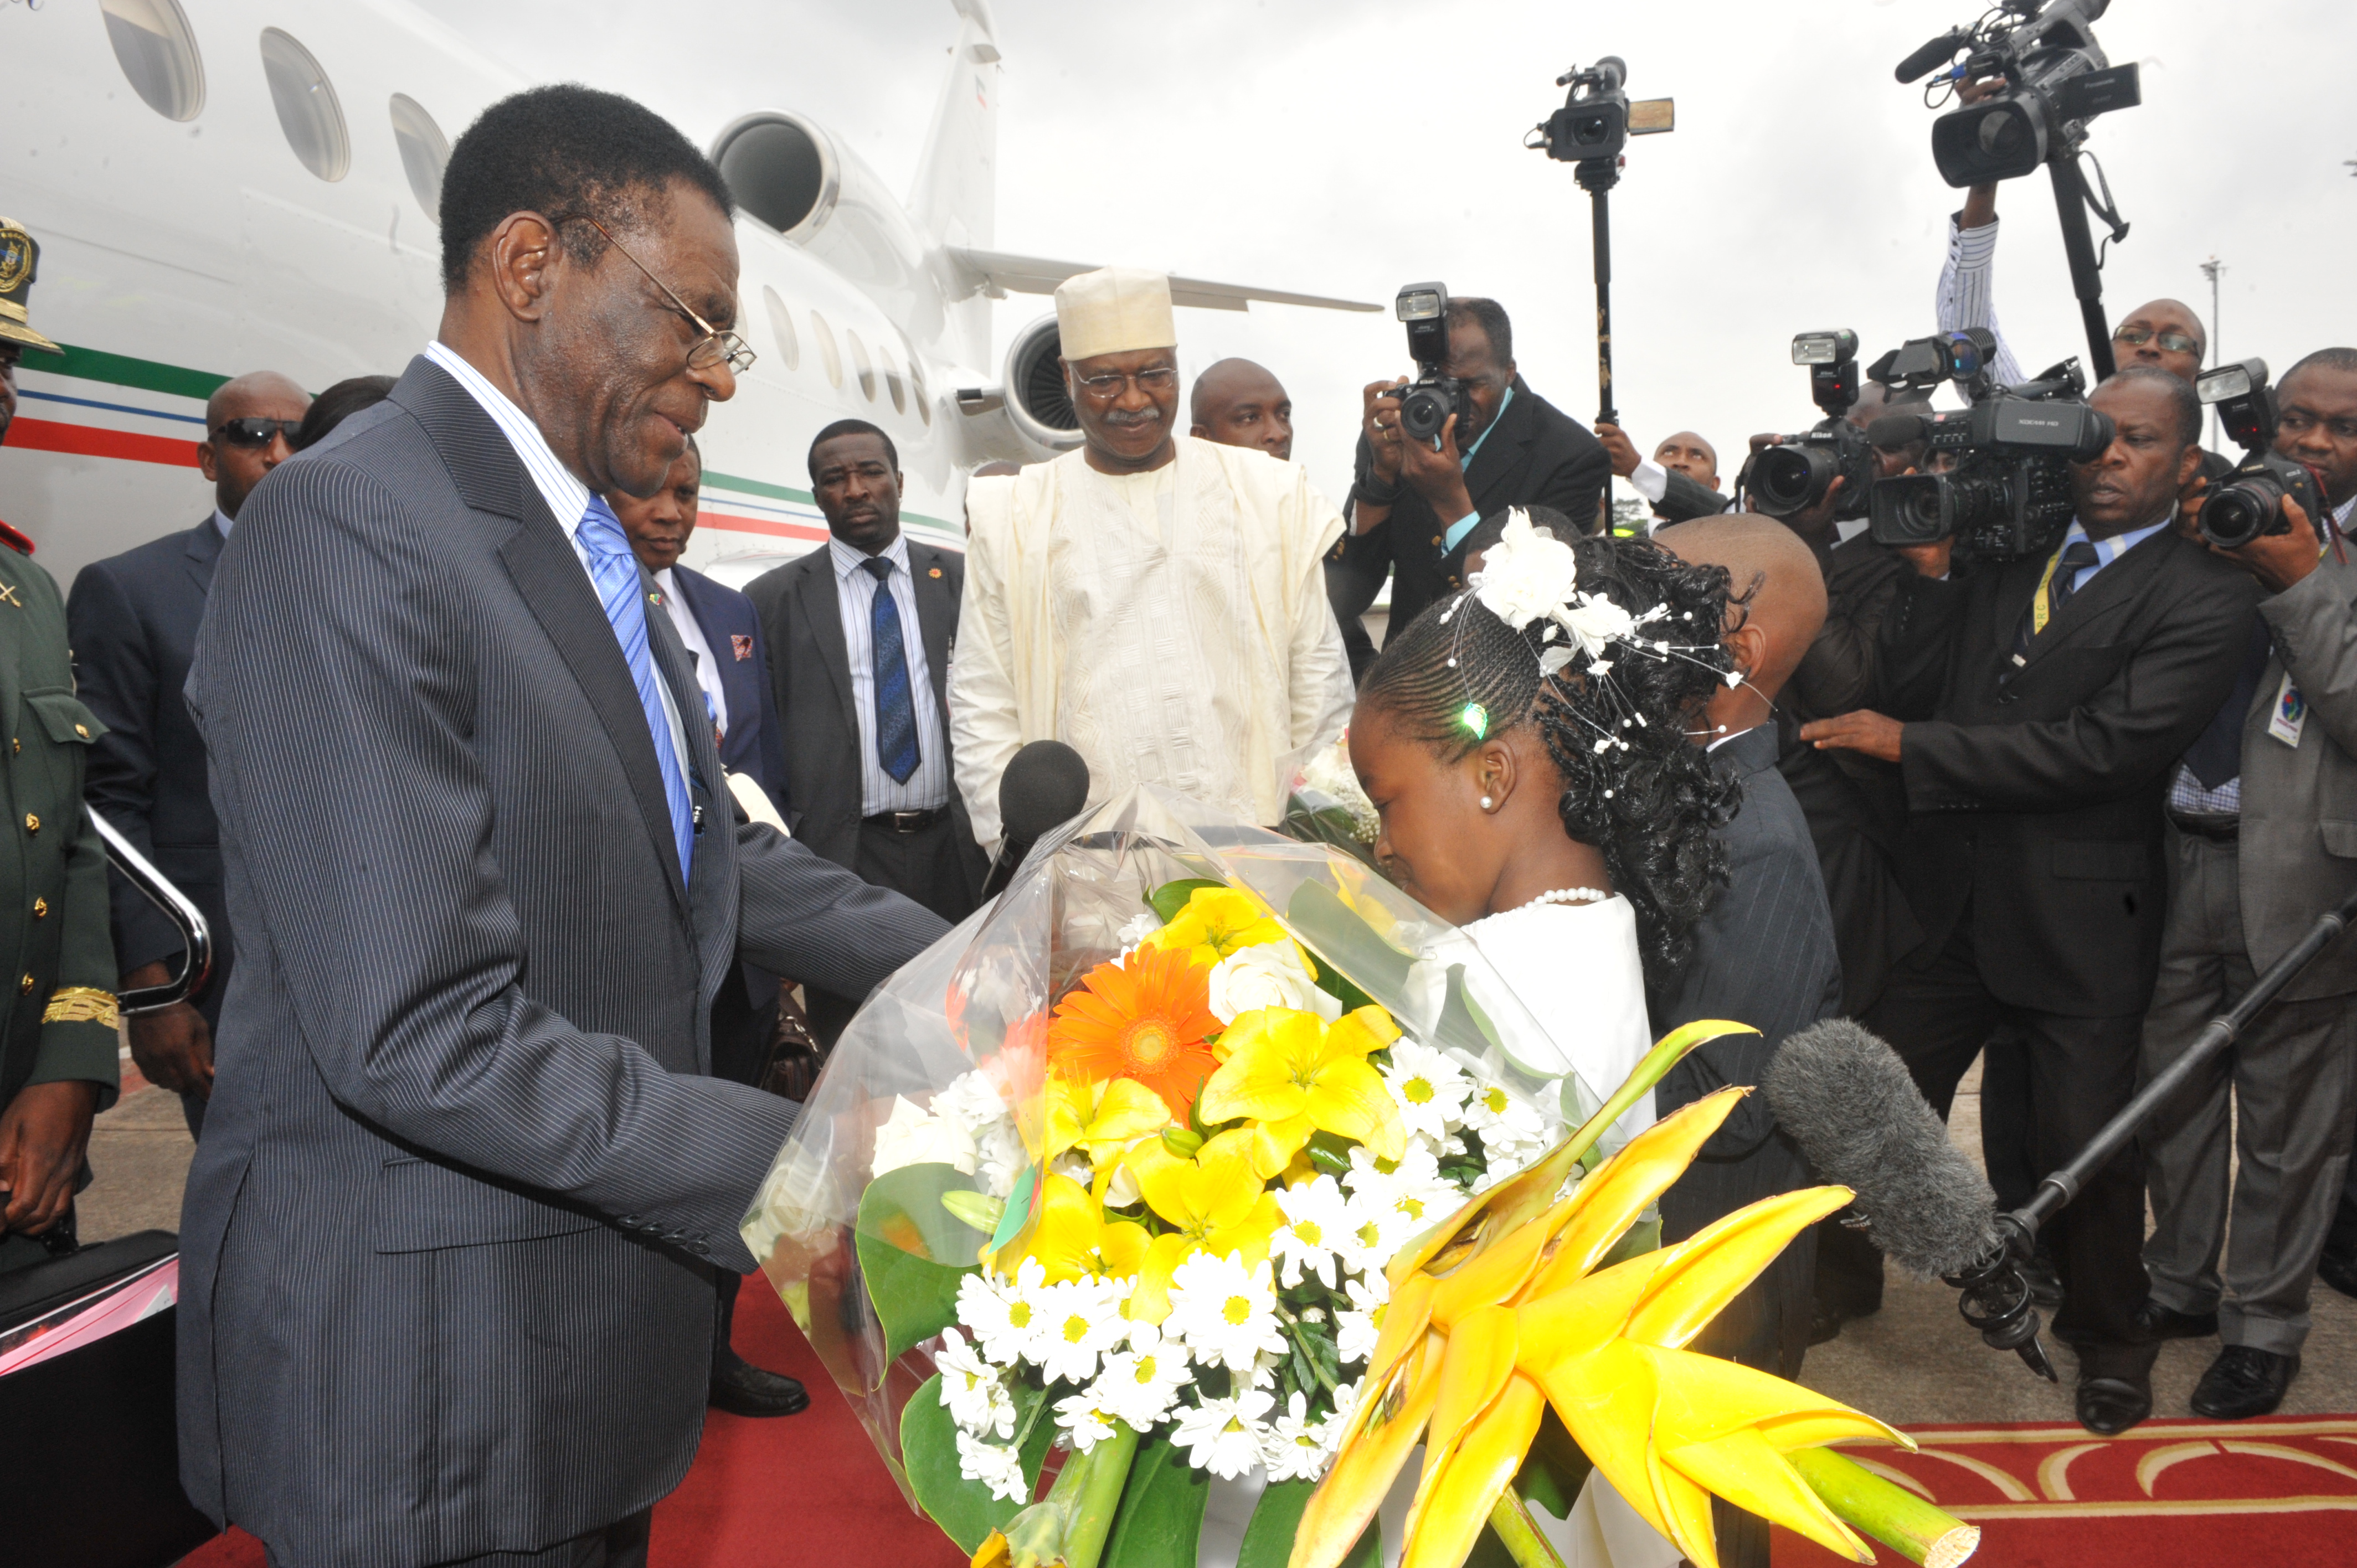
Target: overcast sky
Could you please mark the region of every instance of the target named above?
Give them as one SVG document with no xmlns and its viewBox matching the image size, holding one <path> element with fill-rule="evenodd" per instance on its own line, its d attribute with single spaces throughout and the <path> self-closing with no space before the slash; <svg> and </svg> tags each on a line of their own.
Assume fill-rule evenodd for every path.
<svg viewBox="0 0 2357 1568">
<path fill-rule="evenodd" d="M 1401 284 L 1428 278 L 1501 300 L 1514 320 L 1517 358 L 1532 386 L 1585 424 L 1596 412 L 1587 201 L 1569 171 L 1519 144 L 1562 97 L 1553 77 L 1609 52 L 1629 61 L 1631 95 L 1675 97 L 1678 130 L 1634 142 L 1613 206 L 1618 401 L 1641 445 L 1692 425 L 1732 458 L 1749 431 L 1802 429 L 1815 416 L 1787 347 L 1796 330 L 1851 326 L 1872 355 L 1928 330 L 1946 217 L 1962 200 L 1934 172 L 1921 89 L 1896 85 L 1890 68 L 1922 40 L 1977 14 L 1972 0 L 1655 0 L 1645 5 L 1504 0 L 1190 0 L 1181 6 L 996 0 L 1003 60 L 997 247 L 1028 254 L 1157 266 L 1204 277 L 1383 302 L 1382 317 L 1277 308 L 1178 313 L 1186 372 L 1232 352 L 1268 363 L 1296 397 L 1298 457 L 1339 501 L 1363 381 L 1405 369 L 1403 334 L 1387 309 Z M 2278 373 L 2309 348 L 2357 341 L 2357 6 L 2345 0 L 2119 0 L 2096 30 L 2113 62 L 2141 61 L 2145 103 L 2098 120 L 2091 143 L 2132 230 L 2104 274 L 2111 319 L 2156 294 L 2210 308 L 2202 260 L 2223 259 L 2221 343 L 2228 358 L 2263 354 Z M 854 5 L 706 0 L 584 13 L 576 0 L 425 0 L 426 8 L 526 75 L 627 91 L 671 116 L 700 145 L 740 112 L 770 105 L 809 113 L 849 142 L 896 188 L 906 188 L 959 21 L 948 0 L 860 0 Z M 2004 188 L 1999 317 L 2027 371 L 2085 349 L 2044 177 Z M 996 351 L 1049 300 L 1019 295 L 1000 306 Z"/>
</svg>

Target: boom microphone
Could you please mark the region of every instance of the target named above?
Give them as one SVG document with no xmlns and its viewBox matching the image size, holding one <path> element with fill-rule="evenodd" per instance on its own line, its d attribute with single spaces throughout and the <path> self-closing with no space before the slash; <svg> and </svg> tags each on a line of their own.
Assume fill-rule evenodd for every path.
<svg viewBox="0 0 2357 1568">
<path fill-rule="evenodd" d="M 1959 27 L 1928 41 L 1909 56 L 1896 68 L 1895 76 L 1900 84 L 1911 83 L 1952 59 L 1956 52 L 1971 41 L 1972 36 L 1968 29 Z"/>
<path fill-rule="evenodd" d="M 1897 448 L 1927 439 L 1930 433 L 1929 423 L 1919 413 L 1899 412 L 1880 415 L 1868 424 L 1866 433 L 1867 441 L 1876 447 Z"/>
<path fill-rule="evenodd" d="M 1072 747 L 1056 740 L 1039 740 L 1022 746 L 1009 762 L 1001 778 L 998 799 L 1002 833 L 1001 844 L 981 892 L 985 901 L 1004 889 L 1039 839 L 1078 814 L 1086 807 L 1091 779 L 1087 764 Z"/>
<path fill-rule="evenodd" d="M 1788 1036 L 1774 1054 L 1761 1085 L 1764 1099 L 1822 1179 L 1850 1187 L 1876 1245 L 1903 1268 L 1920 1276 L 1943 1277 L 1959 1273 L 1997 1246 L 1994 1195 L 1988 1184 L 1954 1145 L 1896 1053 L 1883 1040 L 1847 1019 L 1826 1019 Z"/>
</svg>

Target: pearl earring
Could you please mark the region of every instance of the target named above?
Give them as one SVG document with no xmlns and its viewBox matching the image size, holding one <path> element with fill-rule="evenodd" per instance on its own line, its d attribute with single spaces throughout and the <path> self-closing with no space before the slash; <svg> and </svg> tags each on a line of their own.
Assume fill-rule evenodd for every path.
<svg viewBox="0 0 2357 1568">
<path fill-rule="evenodd" d="M 1494 803 L 1491 796 L 1485 795 L 1480 799 L 1480 808 L 1485 811 L 1494 810 Z"/>
</svg>

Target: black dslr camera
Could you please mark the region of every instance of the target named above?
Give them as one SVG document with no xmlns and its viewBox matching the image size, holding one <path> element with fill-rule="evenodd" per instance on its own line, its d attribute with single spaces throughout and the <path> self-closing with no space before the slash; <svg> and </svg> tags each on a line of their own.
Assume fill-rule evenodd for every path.
<svg viewBox="0 0 2357 1568">
<path fill-rule="evenodd" d="M 2255 358 L 2209 371 L 2196 379 L 2196 392 L 2201 402 L 2215 406 L 2225 432 L 2245 451 L 2244 461 L 2212 489 L 2200 512 L 2200 530 L 2207 541 L 2222 549 L 2238 549 L 2263 536 L 2288 532 L 2293 525 L 2282 507 L 2287 498 L 2297 502 L 2314 526 L 2320 527 L 2327 506 L 2314 475 L 2307 467 L 2270 451 L 2278 425 L 2276 398 L 2265 360 Z"/>
<path fill-rule="evenodd" d="M 1448 292 L 1445 284 L 1437 281 L 1405 285 L 1395 297 L 1395 315 L 1406 326 L 1409 351 L 1419 371 L 1413 383 L 1396 392 L 1401 403 L 1400 427 L 1406 437 L 1429 443 L 1437 440 L 1450 414 L 1462 416 L 1469 407 L 1463 381 L 1441 373 L 1450 353 L 1447 323 Z"/>
<path fill-rule="evenodd" d="M 1876 474 L 1876 456 L 1869 440 L 1846 418 L 1861 393 L 1855 332 L 1841 329 L 1797 335 L 1792 344 L 1792 362 L 1809 369 L 1813 400 L 1827 417 L 1808 432 L 1789 435 L 1749 456 L 1738 478 L 1753 509 L 1778 519 L 1792 516 L 1821 503 L 1835 478 L 1846 481 L 1833 515 L 1838 519 L 1854 519 L 1867 515 L 1868 493 Z"/>
<path fill-rule="evenodd" d="M 2071 464 L 2091 460 L 2104 452 L 2115 435 L 2112 420 L 2083 403 L 2084 377 L 2075 358 L 2051 368 L 2033 381 L 2012 387 L 1997 387 L 1979 362 L 1981 346 L 1968 334 L 1944 339 L 1918 339 L 1878 364 L 1903 378 L 1928 356 L 1943 354 L 1950 368 L 1964 370 L 1971 406 L 1962 410 L 1884 415 L 1867 433 L 1878 446 L 1924 442 L 1927 462 L 1949 455 L 1954 465 L 1946 471 L 1882 478 L 1874 488 L 1869 513 L 1870 537 L 1885 546 L 1912 546 L 1951 538 L 1957 559 L 2006 559 L 2045 552 L 2066 531 L 2076 508 L 2071 487 Z"/>
</svg>

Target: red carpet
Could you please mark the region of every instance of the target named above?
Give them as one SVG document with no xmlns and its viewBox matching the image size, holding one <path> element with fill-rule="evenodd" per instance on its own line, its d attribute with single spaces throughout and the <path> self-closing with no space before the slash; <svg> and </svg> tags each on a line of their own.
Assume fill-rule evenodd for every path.
<svg viewBox="0 0 2357 1568">
<path fill-rule="evenodd" d="M 1915 1455 L 1867 1447 L 1847 1451 L 1985 1530 L 1975 1563 L 1996 1568 L 2114 1568 L 2158 1563 L 2265 1564 L 2266 1568 L 2345 1568 L 2357 1559 L 2357 1416 L 2309 1416 L 2225 1423 L 2151 1420 L 2115 1439 L 2097 1438 L 2076 1425 L 1928 1426 L 1910 1429 L 1922 1447 Z M 1774 1568 L 1826 1568 L 1844 1561 L 1780 1530 L 1775 1543 Z M 1880 1562 L 1903 1567 L 1904 1559 L 1885 1548 Z"/>
<path fill-rule="evenodd" d="M 756 1364 L 799 1378 L 812 1393 L 812 1408 L 791 1418 L 754 1421 L 710 1412 L 698 1456 L 685 1481 L 655 1511 L 650 1568 L 838 1568 L 845 1563 L 891 1564 L 896 1568 L 962 1568 L 966 1559 L 926 1520 L 909 1510 L 866 1434 L 773 1292 L 756 1275 L 740 1293 L 734 1342 L 738 1352 Z M 233 1530 L 182 1561 L 184 1568 L 264 1568 L 264 1553 L 253 1538 Z"/>
</svg>

